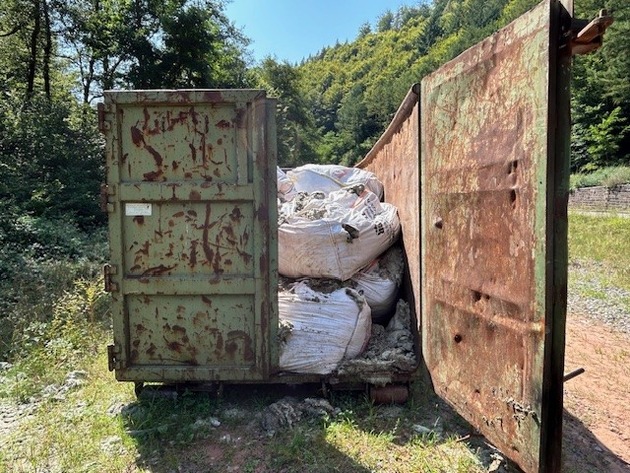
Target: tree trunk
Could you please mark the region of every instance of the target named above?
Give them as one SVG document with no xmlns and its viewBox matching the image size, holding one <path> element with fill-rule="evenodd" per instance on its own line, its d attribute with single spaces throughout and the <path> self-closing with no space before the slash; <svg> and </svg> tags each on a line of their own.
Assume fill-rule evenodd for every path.
<svg viewBox="0 0 630 473">
<path fill-rule="evenodd" d="M 28 67 L 26 99 L 27 103 L 32 98 L 34 91 L 34 86 L 37 66 L 38 40 L 41 31 L 40 18 L 40 0 L 33 0 L 33 15 L 34 21 L 33 30 L 31 34 L 30 47 L 30 55 Z"/>
<path fill-rule="evenodd" d="M 43 62 L 43 67 L 44 89 L 46 97 L 49 101 L 51 98 L 50 69 L 51 54 L 52 48 L 52 37 L 50 20 L 49 7 L 47 0 L 42 0 L 43 13 L 45 29 L 45 38 Z"/>
</svg>

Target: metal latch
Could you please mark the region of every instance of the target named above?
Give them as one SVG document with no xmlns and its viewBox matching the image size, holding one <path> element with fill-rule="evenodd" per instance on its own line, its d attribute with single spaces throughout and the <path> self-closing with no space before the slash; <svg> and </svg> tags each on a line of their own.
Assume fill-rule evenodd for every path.
<svg viewBox="0 0 630 473">
<path fill-rule="evenodd" d="M 108 369 L 110 372 L 116 369 L 121 369 L 122 365 L 120 359 L 119 361 L 118 356 L 121 352 L 119 345 L 115 344 L 113 345 L 108 345 L 107 349 L 108 355 Z"/>
<path fill-rule="evenodd" d="M 603 36 L 606 30 L 614 21 L 613 17 L 608 15 L 607 10 L 602 9 L 597 16 L 592 21 L 576 19 L 572 19 L 569 44 L 572 55 L 587 54 L 596 50 L 603 45 Z"/>
<path fill-rule="evenodd" d="M 118 284 L 112 280 L 112 275 L 117 274 L 117 267 L 114 265 L 106 264 L 103 266 L 104 284 L 104 290 L 107 292 L 118 292 Z"/>
</svg>

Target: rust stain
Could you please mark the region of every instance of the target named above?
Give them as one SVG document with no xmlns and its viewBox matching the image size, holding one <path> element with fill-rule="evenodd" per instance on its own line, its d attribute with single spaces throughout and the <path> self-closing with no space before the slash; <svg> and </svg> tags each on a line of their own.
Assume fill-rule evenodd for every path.
<svg viewBox="0 0 630 473">
<path fill-rule="evenodd" d="M 168 273 L 177 267 L 177 263 L 171 266 L 163 266 L 165 265 L 161 264 L 158 266 L 149 268 L 144 271 L 141 275 L 142 276 L 159 276 Z"/>
<path fill-rule="evenodd" d="M 229 122 L 223 119 L 221 120 L 215 124 L 216 127 L 222 129 L 228 129 L 232 127 L 232 124 Z"/>
<path fill-rule="evenodd" d="M 132 141 L 136 147 L 141 147 L 145 144 L 143 132 L 135 126 L 132 126 L 130 130 L 131 131 L 131 135 Z"/>
<path fill-rule="evenodd" d="M 241 341 L 243 353 L 243 359 L 246 361 L 252 361 L 256 358 L 253 350 L 251 337 L 245 332 L 240 330 L 235 330 L 227 332 L 227 340 L 225 346 L 225 352 L 233 358 L 239 347 L 237 340 Z"/>
<path fill-rule="evenodd" d="M 210 306 L 212 306 L 212 301 L 208 296 L 202 295 L 201 298 L 202 301 Z"/>
<path fill-rule="evenodd" d="M 220 91 L 211 90 L 207 91 L 204 91 L 203 96 L 203 101 L 209 103 L 214 106 L 215 105 L 213 104 L 225 102 L 224 101 L 223 97 Z"/>
<path fill-rule="evenodd" d="M 197 240 L 193 240 L 192 242 L 191 240 L 191 245 L 189 263 L 190 267 L 193 268 L 196 266 L 197 262 L 197 248 L 198 242 Z"/>
<path fill-rule="evenodd" d="M 234 207 L 230 215 L 230 219 L 234 222 L 240 222 L 240 221 L 243 217 L 243 216 L 239 207 Z"/>
<path fill-rule="evenodd" d="M 143 174 L 144 180 L 152 182 L 161 181 L 162 181 L 164 176 L 162 170 L 157 170 L 159 171 L 154 171 L 145 173 Z"/>
<path fill-rule="evenodd" d="M 144 224 L 144 216 L 135 216 L 133 219 L 134 222 L 140 225 Z"/>
<path fill-rule="evenodd" d="M 197 201 L 201 200 L 201 196 L 199 192 L 192 190 L 189 195 L 189 199 L 192 201 Z"/>
</svg>

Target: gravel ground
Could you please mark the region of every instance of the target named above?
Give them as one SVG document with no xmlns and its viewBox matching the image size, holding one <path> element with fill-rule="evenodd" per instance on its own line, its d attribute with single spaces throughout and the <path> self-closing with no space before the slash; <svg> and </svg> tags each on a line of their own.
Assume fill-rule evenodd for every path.
<svg viewBox="0 0 630 473">
<path fill-rule="evenodd" d="M 621 288 L 611 286 L 602 281 L 602 277 L 607 273 L 602 264 L 590 262 L 572 261 L 569 266 L 569 283 L 567 307 L 568 314 L 579 314 L 593 320 L 598 321 L 618 331 L 630 334 L 630 292 Z"/>
</svg>

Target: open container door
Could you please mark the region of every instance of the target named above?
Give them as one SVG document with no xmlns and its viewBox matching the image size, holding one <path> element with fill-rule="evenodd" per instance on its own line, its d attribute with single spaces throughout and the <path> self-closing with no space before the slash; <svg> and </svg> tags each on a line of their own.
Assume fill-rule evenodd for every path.
<svg viewBox="0 0 630 473">
<path fill-rule="evenodd" d="M 169 382 L 253 381 L 267 379 L 277 360 L 275 338 L 277 323 L 277 244 L 275 106 L 261 90 L 164 90 L 160 91 L 107 91 L 99 111 L 99 121 L 107 142 L 107 203 L 111 263 L 106 271 L 106 287 L 111 291 L 114 344 L 109 347 L 109 363 L 118 380 Z"/>
<path fill-rule="evenodd" d="M 559 1 L 547 0 L 506 27 L 470 49 L 421 81 L 421 238 L 423 354 L 437 393 L 451 403 L 468 421 L 526 472 L 560 472 L 563 406 L 562 389 L 566 308 L 567 226 L 566 208 L 569 170 L 569 81 L 570 53 L 561 40 L 570 26 L 572 13 Z"/>
</svg>

